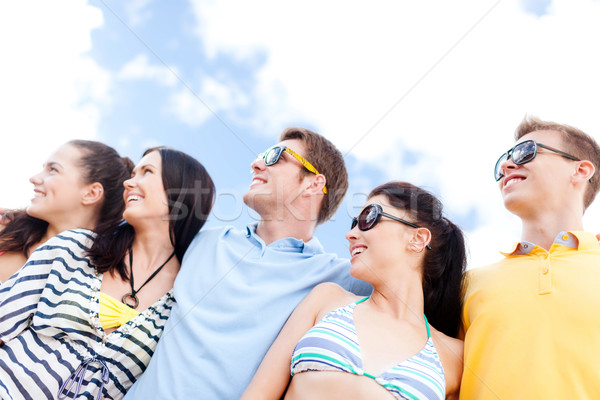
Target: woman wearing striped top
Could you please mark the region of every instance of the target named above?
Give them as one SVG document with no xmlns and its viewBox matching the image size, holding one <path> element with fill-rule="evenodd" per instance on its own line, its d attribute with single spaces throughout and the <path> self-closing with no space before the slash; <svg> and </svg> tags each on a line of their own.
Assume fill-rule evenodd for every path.
<svg viewBox="0 0 600 400">
<path fill-rule="evenodd" d="M 318 285 L 298 306 L 271 347 L 242 398 L 247 399 L 278 399 L 285 393 L 285 399 L 341 398 L 350 399 L 434 399 L 457 398 L 462 371 L 463 342 L 456 338 L 460 322 L 462 277 L 466 264 L 464 240 L 459 228 L 442 216 L 442 205 L 432 194 L 411 184 L 391 181 L 374 189 L 359 216 L 353 219 L 351 230 L 346 234 L 352 256 L 350 274 L 372 284 L 373 292 L 369 298 L 360 298 L 331 283 Z"/>
<path fill-rule="evenodd" d="M 184 253 L 193 238 L 204 223 L 212 206 L 214 189 L 212 181 L 203 166 L 188 155 L 172 149 L 155 148 L 147 151 L 130 178 L 124 183 L 126 208 L 123 214 L 126 222 L 94 232 L 81 229 L 61 233 L 35 251 L 24 266 L 0 288 L 0 339 L 4 342 L 0 349 L 0 399 L 121 398 L 145 369 L 152 355 L 174 302 L 171 290 Z"/>
<path fill-rule="evenodd" d="M 134 164 L 126 157 L 122 157 L 111 147 L 96 141 L 74 140 L 64 144 L 51 154 L 43 166 L 42 170 L 30 178 L 34 191 L 33 198 L 26 210 L 2 210 L 0 221 L 0 283 L 5 281 L 23 266 L 33 251 L 50 238 L 63 231 L 78 228 L 94 229 L 99 225 L 113 225 L 121 220 L 124 207 L 122 182 L 130 176 Z"/>
</svg>

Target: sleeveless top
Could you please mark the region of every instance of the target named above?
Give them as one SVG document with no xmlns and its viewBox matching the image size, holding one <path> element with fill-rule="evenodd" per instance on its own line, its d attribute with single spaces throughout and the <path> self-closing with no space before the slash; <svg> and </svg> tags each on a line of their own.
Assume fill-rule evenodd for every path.
<svg viewBox="0 0 600 400">
<path fill-rule="evenodd" d="M 377 376 L 365 372 L 362 368 L 363 364 L 353 314 L 356 305 L 366 300 L 368 297 L 353 303 L 339 308 L 329 313 L 303 336 L 294 349 L 291 364 L 291 375 L 308 371 L 340 371 L 369 377 L 385 388 L 397 399 L 422 399 L 426 400 L 445 399 L 445 376 L 439 356 L 431 338 L 428 321 L 425 317 L 428 336 L 428 341 L 420 352 Z"/>
</svg>

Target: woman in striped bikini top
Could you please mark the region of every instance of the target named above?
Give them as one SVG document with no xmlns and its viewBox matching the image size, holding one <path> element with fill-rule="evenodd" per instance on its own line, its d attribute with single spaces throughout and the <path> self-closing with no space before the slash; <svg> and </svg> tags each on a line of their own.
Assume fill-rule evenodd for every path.
<svg viewBox="0 0 600 400">
<path fill-rule="evenodd" d="M 351 256 L 350 275 L 373 284 L 373 292 L 369 298 L 360 298 L 331 283 L 324 283 L 312 290 L 290 317 L 263 360 L 241 399 L 277 399 L 284 395 L 286 399 L 338 398 L 353 399 L 434 399 L 457 398 L 462 374 L 462 341 L 455 339 L 460 325 L 462 277 L 466 264 L 466 254 L 462 232 L 457 226 L 442 216 L 442 204 L 433 195 L 422 189 L 404 182 L 391 182 L 373 189 L 362 212 L 352 221 L 351 229 L 347 234 Z"/>
</svg>

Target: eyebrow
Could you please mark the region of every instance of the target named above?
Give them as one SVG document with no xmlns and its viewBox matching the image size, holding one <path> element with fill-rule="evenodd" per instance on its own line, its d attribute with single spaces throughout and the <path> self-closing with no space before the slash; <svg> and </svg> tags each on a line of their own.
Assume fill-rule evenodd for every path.
<svg viewBox="0 0 600 400">
<path fill-rule="evenodd" d="M 151 168 L 156 169 L 158 168 L 154 165 L 150 163 L 149 163 L 134 167 L 134 169 L 132 170 L 136 171 L 149 167 L 153 167 Z"/>
<path fill-rule="evenodd" d="M 43 165 L 44 169 L 46 167 L 58 166 L 62 168 L 64 168 L 60 163 L 53 161 L 49 161 Z"/>
</svg>

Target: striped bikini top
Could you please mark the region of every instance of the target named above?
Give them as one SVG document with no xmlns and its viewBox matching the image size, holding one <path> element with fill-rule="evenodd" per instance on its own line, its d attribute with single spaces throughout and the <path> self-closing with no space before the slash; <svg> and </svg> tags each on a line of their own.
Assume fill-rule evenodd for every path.
<svg viewBox="0 0 600 400">
<path fill-rule="evenodd" d="M 346 372 L 371 378 L 390 392 L 396 399 L 423 399 L 428 400 L 445 398 L 445 376 L 439 356 L 431 338 L 429 325 L 425 317 L 428 336 L 428 341 L 420 352 L 377 376 L 365 372 L 362 368 L 363 364 L 356 329 L 354 323 L 353 312 L 356 305 L 366 300 L 365 298 L 354 303 L 339 308 L 329 313 L 303 336 L 294 349 L 291 364 L 291 375 L 308 371 L 337 371 Z"/>
</svg>

